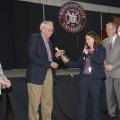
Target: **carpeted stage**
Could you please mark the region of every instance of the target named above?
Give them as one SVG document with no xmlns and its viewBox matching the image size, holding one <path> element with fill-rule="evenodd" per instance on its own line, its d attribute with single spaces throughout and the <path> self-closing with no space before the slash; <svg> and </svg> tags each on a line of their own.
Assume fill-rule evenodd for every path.
<svg viewBox="0 0 120 120">
<path fill-rule="evenodd" d="M 54 95 L 54 104 L 52 116 L 52 120 L 78 120 L 79 110 L 78 111 L 79 105 L 79 78 L 78 80 L 79 69 L 61 69 L 56 71 L 56 75 L 54 78 L 54 85 L 53 89 Z M 4 119 L 7 120 L 27 120 L 28 118 L 27 114 L 28 112 L 28 104 L 27 91 L 25 75 L 26 71 L 25 69 L 17 69 L 13 70 L 8 70 L 4 71 L 6 75 L 12 82 L 12 86 L 11 90 L 7 91 L 3 91 L 2 96 L 0 96 L 0 120 L 4 120 L 3 117 L 5 116 L 9 116 L 10 117 Z M 105 86 L 103 86 L 103 89 L 101 99 L 101 109 L 103 116 L 103 120 L 105 120 L 106 115 L 107 113 L 105 95 Z M 92 116 L 91 111 L 92 111 L 91 100 L 89 100 L 88 103 L 88 108 L 87 112 L 88 120 L 92 120 L 91 117 Z"/>
</svg>

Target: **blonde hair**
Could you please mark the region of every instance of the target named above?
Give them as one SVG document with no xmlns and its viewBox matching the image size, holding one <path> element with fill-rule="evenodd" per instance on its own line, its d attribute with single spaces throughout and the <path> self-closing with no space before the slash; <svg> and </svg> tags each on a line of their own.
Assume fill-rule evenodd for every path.
<svg viewBox="0 0 120 120">
<path fill-rule="evenodd" d="M 51 25 L 53 28 L 53 22 L 51 21 L 43 21 L 42 23 L 41 21 L 40 27 L 40 31 L 42 31 L 42 28 L 48 26 L 46 25 Z"/>
<path fill-rule="evenodd" d="M 112 22 L 108 22 L 106 25 L 106 26 L 111 25 L 116 29 L 118 29 L 118 25 L 116 23 Z"/>
</svg>

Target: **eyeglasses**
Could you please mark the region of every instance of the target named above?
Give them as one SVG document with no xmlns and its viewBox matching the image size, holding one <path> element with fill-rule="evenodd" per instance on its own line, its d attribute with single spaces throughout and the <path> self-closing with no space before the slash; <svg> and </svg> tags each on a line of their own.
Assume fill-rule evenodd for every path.
<svg viewBox="0 0 120 120">
<path fill-rule="evenodd" d="M 113 27 L 106 27 L 106 31 L 112 31 L 116 28 Z"/>
</svg>

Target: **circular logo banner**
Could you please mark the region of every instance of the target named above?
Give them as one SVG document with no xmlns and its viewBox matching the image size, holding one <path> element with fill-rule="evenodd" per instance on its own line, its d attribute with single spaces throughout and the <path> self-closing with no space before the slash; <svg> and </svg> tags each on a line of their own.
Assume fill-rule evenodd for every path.
<svg viewBox="0 0 120 120">
<path fill-rule="evenodd" d="M 73 33 L 78 32 L 84 28 L 86 21 L 86 17 L 85 12 L 82 6 L 80 5 L 76 2 L 68 2 L 64 4 L 63 5 L 60 9 L 59 14 L 59 21 L 61 25 L 66 31 L 71 32 Z"/>
</svg>

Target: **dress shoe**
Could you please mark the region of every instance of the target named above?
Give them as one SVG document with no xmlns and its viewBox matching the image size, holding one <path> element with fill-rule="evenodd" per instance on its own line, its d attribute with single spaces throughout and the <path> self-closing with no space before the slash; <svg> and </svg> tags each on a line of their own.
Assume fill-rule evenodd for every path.
<svg viewBox="0 0 120 120">
<path fill-rule="evenodd" d="M 107 115 L 105 118 L 105 120 L 113 120 L 119 117 L 116 116 L 113 116 Z"/>
</svg>

